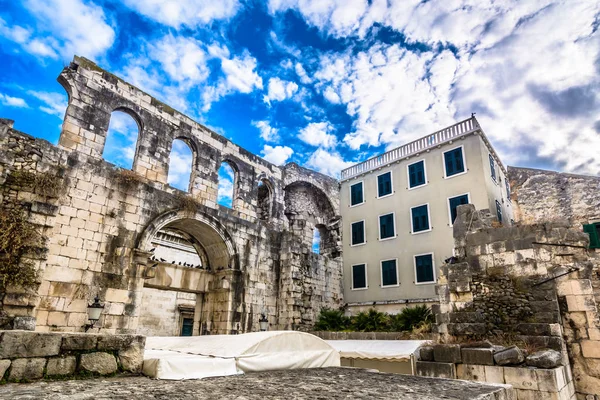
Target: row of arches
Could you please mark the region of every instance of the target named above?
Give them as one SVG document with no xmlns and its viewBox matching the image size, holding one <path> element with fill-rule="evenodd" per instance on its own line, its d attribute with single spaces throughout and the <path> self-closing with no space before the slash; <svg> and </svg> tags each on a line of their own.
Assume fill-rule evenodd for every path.
<svg viewBox="0 0 600 400">
<path fill-rule="evenodd" d="M 115 110 L 111 115 L 102 156 L 107 161 L 125 169 L 132 169 L 136 153 L 136 148 L 140 131 L 140 125 L 126 110 Z M 174 139 L 172 145 L 169 156 L 168 173 L 167 181 L 169 185 L 183 191 L 191 192 L 191 184 L 192 170 L 194 163 L 194 154 L 189 144 L 181 139 Z M 221 163 L 218 173 L 217 203 L 228 208 L 233 208 L 233 201 L 237 184 L 237 172 L 229 161 L 225 160 Z M 257 214 L 259 219 L 267 220 L 271 217 L 273 198 L 273 188 L 266 178 L 257 181 Z"/>
</svg>

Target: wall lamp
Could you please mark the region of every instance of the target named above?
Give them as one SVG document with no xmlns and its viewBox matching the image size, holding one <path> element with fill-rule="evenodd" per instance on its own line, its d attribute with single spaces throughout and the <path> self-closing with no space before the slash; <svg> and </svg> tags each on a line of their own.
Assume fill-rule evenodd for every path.
<svg viewBox="0 0 600 400">
<path fill-rule="evenodd" d="M 88 319 L 90 323 L 86 324 L 85 329 L 86 332 L 94 326 L 96 322 L 100 319 L 100 315 L 105 307 L 105 305 L 100 303 L 100 300 L 98 296 L 96 296 L 93 303 L 89 304 L 87 308 Z"/>
</svg>

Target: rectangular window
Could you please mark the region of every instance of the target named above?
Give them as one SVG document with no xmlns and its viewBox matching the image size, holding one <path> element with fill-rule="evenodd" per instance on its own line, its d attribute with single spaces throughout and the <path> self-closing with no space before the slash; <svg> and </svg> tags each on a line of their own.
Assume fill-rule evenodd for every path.
<svg viewBox="0 0 600 400">
<path fill-rule="evenodd" d="M 390 213 L 385 215 L 379 216 L 379 226 L 380 240 L 395 237 L 395 228 L 394 213 Z"/>
<path fill-rule="evenodd" d="M 378 197 L 383 197 L 391 194 L 392 192 L 392 179 L 391 172 L 387 172 L 377 177 L 378 187 Z"/>
<path fill-rule="evenodd" d="M 463 147 L 459 147 L 452 150 L 448 151 L 444 153 L 444 158 L 446 177 L 449 177 L 461 173 L 465 172 L 465 168 L 463 154 Z"/>
<path fill-rule="evenodd" d="M 494 159 L 492 155 L 490 153 L 489 156 L 489 160 L 491 172 L 491 176 L 494 181 L 495 183 L 496 181 L 496 172 Z"/>
<path fill-rule="evenodd" d="M 428 230 L 430 229 L 429 220 L 429 215 L 428 204 L 420 206 L 411 208 L 412 232 L 414 233 Z"/>
<path fill-rule="evenodd" d="M 364 200 L 363 191 L 363 182 L 359 182 L 350 186 L 350 205 L 353 206 L 357 205 L 362 204 Z"/>
<path fill-rule="evenodd" d="M 590 238 L 590 243 L 589 248 L 593 249 L 596 248 L 600 248 L 600 223 L 594 223 L 596 224 L 591 224 L 583 225 L 583 228 L 584 232 L 588 233 Z"/>
<path fill-rule="evenodd" d="M 435 278 L 433 258 L 433 254 L 424 254 L 415 256 L 415 263 L 416 283 L 431 283 L 435 282 Z"/>
<path fill-rule="evenodd" d="M 496 200 L 495 202 L 496 206 L 497 216 L 499 222 L 502 223 L 502 208 L 500 203 Z"/>
<path fill-rule="evenodd" d="M 450 224 L 451 226 L 454 222 L 457 216 L 457 212 L 456 208 L 460 205 L 464 205 L 469 203 L 469 196 L 468 194 L 465 194 L 451 198 L 448 199 L 449 203 L 450 217 Z"/>
<path fill-rule="evenodd" d="M 510 204 L 511 198 L 510 188 L 510 184 L 508 178 L 506 178 L 505 181 L 506 190 L 507 196 L 507 200 L 510 202 L 507 204 Z"/>
<path fill-rule="evenodd" d="M 365 243 L 365 228 L 364 221 L 357 221 L 359 222 L 352 223 L 351 226 L 351 245 L 356 245 Z"/>
<path fill-rule="evenodd" d="M 409 188 L 417 187 L 426 184 L 425 167 L 425 163 L 423 160 L 416 163 L 412 164 L 408 166 L 409 184 Z"/>
<path fill-rule="evenodd" d="M 363 289 L 367 288 L 366 268 L 366 264 L 361 264 L 357 265 L 352 265 L 352 289 Z"/>
<path fill-rule="evenodd" d="M 381 273 L 382 287 L 391 286 L 398 286 L 397 267 L 397 262 L 395 258 L 391 260 L 386 260 L 381 262 Z"/>
</svg>

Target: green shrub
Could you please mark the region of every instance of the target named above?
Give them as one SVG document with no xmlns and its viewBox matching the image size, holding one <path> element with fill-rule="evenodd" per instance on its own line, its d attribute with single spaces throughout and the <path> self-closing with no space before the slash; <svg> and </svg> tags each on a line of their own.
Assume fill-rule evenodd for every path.
<svg viewBox="0 0 600 400">
<path fill-rule="evenodd" d="M 425 325 L 430 325 L 435 322 L 434 316 L 429 308 L 424 305 L 419 306 L 405 308 L 398 314 L 391 316 L 391 326 L 393 331 L 412 331 L 416 329 L 422 329 Z"/>
<path fill-rule="evenodd" d="M 374 309 L 370 309 L 368 312 L 360 312 L 352 318 L 352 324 L 351 326 L 354 331 L 363 332 L 385 332 L 390 330 L 390 318 L 388 314 L 380 312 Z"/>
<path fill-rule="evenodd" d="M 320 331 L 342 331 L 347 330 L 350 324 L 350 318 L 344 315 L 344 310 L 336 310 L 328 308 L 323 308 L 320 312 L 318 319 L 314 327 L 315 330 Z"/>
</svg>

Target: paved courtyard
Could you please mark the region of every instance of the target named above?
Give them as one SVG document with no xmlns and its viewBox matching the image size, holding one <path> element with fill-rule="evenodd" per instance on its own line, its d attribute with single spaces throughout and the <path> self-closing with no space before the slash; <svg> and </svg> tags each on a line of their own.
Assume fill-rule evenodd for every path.
<svg viewBox="0 0 600 400">
<path fill-rule="evenodd" d="M 459 400 L 475 399 L 510 400 L 503 388 L 456 380 L 447 380 L 371 372 L 367 370 L 343 368 L 327 368 L 325 369 L 277 371 L 254 373 L 243 375 L 199 380 L 177 381 L 155 380 L 143 377 L 125 377 L 84 380 L 41 382 L 26 384 L 8 384 L 0 387 L 0 399 L 50 399 L 54 400 L 113 399 L 166 399 L 170 400 L 189 399 L 287 399 L 309 399 L 320 400 L 343 399 L 386 399 L 417 400 L 436 399 Z"/>
</svg>

